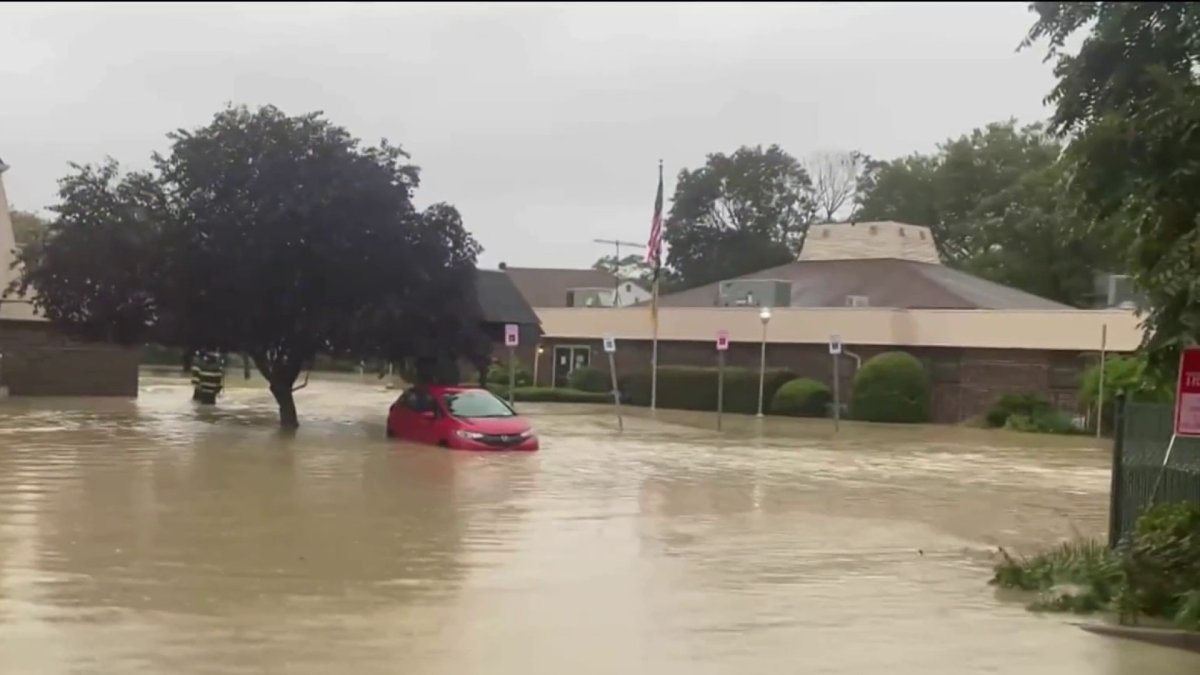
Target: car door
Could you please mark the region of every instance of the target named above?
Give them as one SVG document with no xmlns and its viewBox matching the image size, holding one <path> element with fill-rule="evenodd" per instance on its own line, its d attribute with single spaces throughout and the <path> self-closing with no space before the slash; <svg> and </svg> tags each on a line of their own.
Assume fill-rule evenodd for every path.
<svg viewBox="0 0 1200 675">
<path fill-rule="evenodd" d="M 418 442 L 436 444 L 441 438 L 438 434 L 437 426 L 440 420 L 436 413 L 437 407 L 432 395 L 425 389 L 414 389 L 409 397 L 413 434 L 412 439 Z"/>
</svg>

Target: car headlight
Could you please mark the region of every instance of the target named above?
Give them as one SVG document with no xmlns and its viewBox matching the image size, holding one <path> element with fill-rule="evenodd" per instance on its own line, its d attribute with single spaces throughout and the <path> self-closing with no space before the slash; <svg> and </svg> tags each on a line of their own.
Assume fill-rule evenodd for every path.
<svg viewBox="0 0 1200 675">
<path fill-rule="evenodd" d="M 526 439 L 534 437 L 534 432 L 531 430 L 527 430 L 520 433 L 520 438 Z"/>
<path fill-rule="evenodd" d="M 470 431 L 466 430 L 456 430 L 456 435 L 462 438 L 470 440 L 478 440 L 483 438 L 484 434 L 477 432 Z"/>
</svg>

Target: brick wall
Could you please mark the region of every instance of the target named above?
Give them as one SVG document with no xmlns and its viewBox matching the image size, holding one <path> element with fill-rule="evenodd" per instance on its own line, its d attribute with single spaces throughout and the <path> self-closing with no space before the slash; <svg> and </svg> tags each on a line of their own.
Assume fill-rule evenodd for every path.
<svg viewBox="0 0 1200 675">
<path fill-rule="evenodd" d="M 55 332 L 48 324 L 18 321 L 0 321 L 0 384 L 6 385 L 13 396 L 113 396 L 136 397 L 138 390 L 138 350 L 121 348 L 111 345 L 74 342 Z"/>
<path fill-rule="evenodd" d="M 933 422 L 956 423 L 983 414 L 999 396 L 1005 393 L 1039 393 L 1062 410 L 1075 411 L 1080 375 L 1090 362 L 1083 354 L 1034 350 L 979 350 L 955 348 L 911 348 L 904 349 L 924 362 L 933 384 Z M 766 361 L 769 368 L 788 368 L 800 375 L 832 385 L 833 370 L 832 359 L 825 345 L 795 344 L 768 344 Z M 716 366 L 715 337 L 713 342 L 690 342 L 665 341 L 659 342 L 659 364 L 663 366 L 680 365 Z M 651 357 L 650 341 L 619 341 L 615 364 L 619 374 L 648 371 Z M 583 345 L 591 348 L 593 366 L 607 372 L 608 364 L 600 340 L 561 340 L 549 338 L 542 341 L 546 351 L 541 364 L 541 383 L 550 385 L 553 347 L 557 345 Z M 760 361 L 760 343 L 731 343 L 726 359 L 727 365 L 758 369 Z M 846 354 L 839 363 L 839 378 L 843 401 L 849 401 L 856 364 L 854 359 Z M 866 360 L 893 347 L 846 345 L 846 349 Z"/>
</svg>

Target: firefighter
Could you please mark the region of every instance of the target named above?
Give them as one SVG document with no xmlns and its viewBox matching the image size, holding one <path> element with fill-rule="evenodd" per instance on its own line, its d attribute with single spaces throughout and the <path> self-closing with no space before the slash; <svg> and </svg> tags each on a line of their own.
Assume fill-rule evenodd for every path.
<svg viewBox="0 0 1200 675">
<path fill-rule="evenodd" d="M 223 388 L 224 370 L 221 355 L 211 352 L 200 352 L 193 358 L 192 372 L 193 400 L 202 404 L 211 405 L 216 404 L 216 398 Z"/>
</svg>

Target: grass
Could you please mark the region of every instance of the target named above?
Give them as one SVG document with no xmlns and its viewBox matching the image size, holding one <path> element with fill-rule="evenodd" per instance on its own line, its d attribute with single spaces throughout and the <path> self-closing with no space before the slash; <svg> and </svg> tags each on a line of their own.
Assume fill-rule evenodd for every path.
<svg viewBox="0 0 1200 675">
<path fill-rule="evenodd" d="M 1126 582 L 1120 557 L 1098 541 L 1083 540 L 1061 544 L 1057 547 L 1030 557 L 1014 558 L 1001 548 L 1002 560 L 995 567 L 992 584 L 1000 587 L 1039 593 L 1038 598 L 1030 605 L 1030 609 L 1041 611 L 1068 611 L 1078 613 L 1086 613 L 1116 608 L 1115 604 L 1119 599 Z"/>
</svg>

